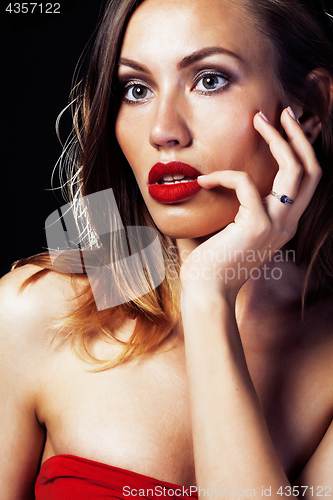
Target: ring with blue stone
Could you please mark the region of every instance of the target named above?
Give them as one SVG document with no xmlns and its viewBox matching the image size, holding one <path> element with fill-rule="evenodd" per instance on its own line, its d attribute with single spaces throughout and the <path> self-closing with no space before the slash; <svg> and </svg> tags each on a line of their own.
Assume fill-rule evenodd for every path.
<svg viewBox="0 0 333 500">
<path fill-rule="evenodd" d="M 270 194 L 278 198 L 283 204 L 287 203 L 292 204 L 295 202 L 288 197 L 289 196 L 284 195 L 280 195 L 277 193 L 273 191 L 272 190 Z"/>
</svg>

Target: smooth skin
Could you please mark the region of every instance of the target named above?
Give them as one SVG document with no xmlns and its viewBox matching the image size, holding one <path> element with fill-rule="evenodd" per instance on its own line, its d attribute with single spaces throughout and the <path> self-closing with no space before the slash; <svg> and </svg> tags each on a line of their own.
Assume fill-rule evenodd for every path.
<svg viewBox="0 0 333 500">
<path fill-rule="evenodd" d="M 51 345 L 56 329 L 55 321 L 77 307 L 77 302 L 70 300 L 75 294 L 69 277 L 50 273 L 20 293 L 19 286 L 38 268 L 27 265 L 2 278 L 0 287 L 1 421 L 0 492 L 5 500 L 31 500 L 39 463 L 55 455 L 67 453 L 110 464 L 180 485 L 198 485 L 202 488 L 254 489 L 260 498 L 262 488 L 272 487 L 272 498 L 281 498 L 276 488 L 299 484 L 315 487 L 304 494 L 304 498 L 316 498 L 319 487 L 332 488 L 333 450 L 332 297 L 308 306 L 302 323 L 300 299 L 305 271 L 285 259 L 276 265 L 284 272 L 281 280 L 236 278 L 225 283 L 220 277 L 238 261 L 221 262 L 213 256 L 226 244 L 231 249 L 258 250 L 260 256 L 268 249 L 279 249 L 289 240 L 320 179 L 320 168 L 304 131 L 311 132 L 314 141 L 321 129 L 316 116 L 302 120 L 302 111 L 281 94 L 273 68 L 268 63 L 273 49 L 261 39 L 240 8 L 231 2 L 195 0 L 146 0 L 135 12 L 129 24 L 121 51 L 120 80 L 126 86 L 123 97 L 134 98 L 132 81 L 149 90 L 143 102 L 132 104 L 122 102 L 116 124 L 117 138 L 135 174 L 147 206 L 160 229 L 176 238 L 180 254 L 188 256 L 181 268 L 183 328 L 173 332 L 165 344 L 152 353 L 108 371 L 93 373 L 73 352 L 64 330 Z M 178 204 L 162 205 L 149 198 L 147 183 L 149 169 L 157 162 L 175 159 L 189 163 L 205 175 L 198 180 L 203 188 L 194 198 Z M 211 72 L 230 75 L 228 82 L 216 80 L 225 90 L 207 94 L 198 76 Z M 94 355 L 108 360 L 119 353 L 119 347 L 97 338 L 91 346 Z M 221 47 L 224 51 L 194 61 L 188 57 L 208 47 Z M 269 194 L 271 188 L 295 200 L 294 205 L 284 205 Z M 134 327 L 130 319 L 118 335 L 128 339 Z M 286 106 L 292 106 L 303 127 L 292 118 Z M 145 68 L 139 71 L 128 66 L 129 60 Z M 247 261 L 248 270 L 264 263 Z M 258 111 L 266 114 L 270 123 L 263 120 Z M 178 68 L 183 59 L 192 64 Z"/>
<path fill-rule="evenodd" d="M 251 174 L 262 197 L 268 196 L 278 166 L 265 143 L 253 127 L 253 116 L 262 110 L 274 126 L 280 127 L 280 113 L 288 104 L 280 89 L 273 67 L 273 53 L 270 44 L 259 37 L 255 28 L 250 25 L 241 9 L 228 2 L 212 1 L 209 10 L 204 2 L 186 2 L 149 0 L 141 5 L 131 19 L 123 42 L 119 70 L 119 79 L 124 88 L 123 99 L 116 123 L 116 133 L 118 141 L 133 170 L 146 204 L 155 222 L 162 232 L 177 238 L 189 238 L 205 236 L 223 228 L 234 219 L 239 205 L 234 191 L 218 188 L 208 192 L 204 189 L 186 203 L 166 205 L 153 200 L 148 193 L 148 173 L 155 163 L 176 160 L 189 164 L 203 174 L 221 170 L 245 171 Z M 217 79 L 215 93 L 204 88 L 203 78 L 210 75 Z M 146 92 L 146 98 L 134 99 L 138 86 Z M 141 67 L 141 71 L 133 68 L 133 63 Z M 206 213 L 209 206 L 209 219 Z"/>
<path fill-rule="evenodd" d="M 216 487 L 229 491 L 233 488 L 241 489 L 252 488 L 256 490 L 272 488 L 272 498 L 280 498 L 277 494 L 281 485 L 286 493 L 290 483 L 280 463 L 269 434 L 263 413 L 248 370 L 235 316 L 236 296 L 244 282 L 237 274 L 237 261 L 220 264 L 221 269 L 216 268 L 216 262 L 211 262 L 212 272 L 217 274 L 234 266 L 236 278 L 227 283 L 217 277 L 208 281 L 198 278 L 190 279 L 191 273 L 189 267 L 198 269 L 198 262 L 205 260 L 198 255 L 209 247 L 214 250 L 227 244 L 236 251 L 253 249 L 257 255 L 263 255 L 269 248 L 280 249 L 295 232 L 300 215 L 308 204 L 321 177 L 321 171 L 313 151 L 300 127 L 286 110 L 282 116 L 282 122 L 290 143 L 283 142 L 275 129 L 266 123 L 260 115 L 255 116 L 255 126 L 269 144 L 271 152 L 281 166 L 273 184 L 273 190 L 280 192 L 284 185 L 295 201 L 292 207 L 285 206 L 271 196 L 267 198 L 264 205 L 252 180 L 247 174 L 227 171 L 213 173 L 200 179 L 200 184 L 207 189 L 220 185 L 235 189 L 240 205 L 235 221 L 222 231 L 195 249 L 183 265 L 181 276 L 184 272 L 187 277 L 183 278 L 182 315 L 183 320 L 192 415 L 196 472 L 198 483 L 206 489 Z M 320 462 L 320 451 L 316 450 L 300 480 L 302 485 L 313 486 L 332 485 L 331 473 L 324 474 L 311 464 Z M 208 321 L 211 326 L 209 334 L 203 335 Z M 325 439 L 327 444 L 331 439 L 331 429 Z M 204 263 L 206 270 L 208 264 L 206 259 Z"/>
<path fill-rule="evenodd" d="M 309 203 L 321 177 L 321 170 L 312 147 L 290 107 L 284 110 L 279 124 L 279 110 L 289 103 L 277 84 L 272 62 L 274 57 L 271 45 L 260 38 L 240 7 L 230 2 L 211 2 L 208 10 L 204 1 L 171 2 L 174 9 L 160 0 L 151 0 L 142 4 L 131 20 L 122 46 L 119 78 L 124 84 L 124 98 L 116 124 L 117 139 L 133 170 L 150 213 L 161 230 L 177 239 L 180 256 L 185 249 L 193 251 L 181 266 L 182 311 L 192 419 L 196 478 L 200 487 L 230 490 L 234 488 L 272 488 L 276 499 L 279 487 L 291 486 L 274 448 L 247 366 L 235 316 L 236 297 L 245 281 L 244 276 L 238 276 L 238 263 L 250 274 L 250 270 L 262 266 L 262 256 L 283 247 L 295 233 L 299 219 Z M 175 159 L 188 163 L 204 174 L 197 180 L 204 189 L 186 203 L 161 204 L 151 199 L 147 193 L 148 173 L 154 162 Z M 219 69 L 227 78 L 218 81 L 214 91 L 202 93 L 203 76 L 217 77 Z M 311 128 L 312 140 L 319 136 L 320 128 L 319 118 L 312 116 L 302 122 L 303 130 Z M 296 203 L 287 205 L 268 195 L 271 189 L 279 193 L 286 193 Z M 308 469 L 328 485 L 332 485 L 330 475 L 312 471 L 309 461 Z M 229 255 L 240 257 L 221 261 L 217 257 L 219 250 L 228 248 Z M 240 259 L 250 250 L 257 255 L 257 262 Z M 206 46 L 212 51 L 198 60 L 195 56 Z M 249 301 L 251 297 L 243 289 L 242 302 Z M 222 231 L 207 239 L 207 233 L 214 233 L 225 226 Z M 301 480 L 308 480 L 310 472 L 304 472 Z M 234 270 L 235 279 L 224 280 L 222 276 L 232 276 Z M 301 117 L 303 110 L 296 106 L 295 111 Z M 261 142 L 253 129 L 263 136 Z M 192 238 L 184 237 L 191 230 Z M 269 116 L 264 118 L 259 109 Z"/>
</svg>

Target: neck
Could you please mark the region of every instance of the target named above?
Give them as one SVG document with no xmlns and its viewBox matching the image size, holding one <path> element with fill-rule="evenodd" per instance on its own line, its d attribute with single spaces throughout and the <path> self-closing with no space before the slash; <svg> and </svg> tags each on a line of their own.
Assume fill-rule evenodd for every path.
<svg viewBox="0 0 333 500">
<path fill-rule="evenodd" d="M 177 247 L 179 256 L 179 261 L 180 265 L 183 263 L 193 250 L 195 250 L 198 246 L 206 241 L 215 234 L 218 232 L 211 234 L 202 237 L 189 239 L 177 239 L 176 242 Z"/>
<path fill-rule="evenodd" d="M 295 302 L 301 303 L 306 272 L 305 266 L 297 266 L 295 263 L 295 252 L 285 247 L 275 252 L 268 250 L 266 254 L 260 256 L 261 262 L 255 264 L 256 270 L 253 274 L 254 277 L 248 279 L 241 289 L 238 295 L 238 302 L 241 303 L 255 300 L 259 297 L 263 300 L 268 293 L 270 297 L 275 297 L 277 302 L 283 304 Z M 178 250 L 180 266 L 194 250 L 213 235 L 209 235 L 201 238 L 185 239 L 176 240 Z M 316 289 L 316 280 L 311 276 L 307 288 L 307 292 L 311 294 Z M 250 258 L 250 253 L 244 256 L 245 259 Z"/>
</svg>

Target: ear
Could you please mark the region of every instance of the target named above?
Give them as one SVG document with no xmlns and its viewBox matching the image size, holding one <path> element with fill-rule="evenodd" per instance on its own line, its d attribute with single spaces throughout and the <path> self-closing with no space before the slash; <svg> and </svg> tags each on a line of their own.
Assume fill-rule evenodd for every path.
<svg viewBox="0 0 333 500">
<path fill-rule="evenodd" d="M 307 137 L 310 143 L 312 144 L 316 141 L 320 134 L 322 130 L 322 125 L 320 120 L 318 116 L 316 115 L 306 117 L 304 113 L 300 118 L 299 120 L 304 133 Z"/>
<path fill-rule="evenodd" d="M 322 118 L 329 115 L 333 106 L 333 77 L 329 72 L 322 68 L 318 68 L 308 73 L 306 80 L 306 91 L 303 106 L 294 105 L 294 110 L 297 118 L 298 118 L 300 125 L 311 144 L 315 142 L 319 136 L 322 130 L 322 125 L 320 117 Z"/>
</svg>

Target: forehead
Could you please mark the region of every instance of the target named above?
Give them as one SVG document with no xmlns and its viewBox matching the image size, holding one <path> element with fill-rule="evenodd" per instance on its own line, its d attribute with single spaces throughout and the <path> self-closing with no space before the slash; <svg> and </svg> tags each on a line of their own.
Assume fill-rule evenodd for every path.
<svg viewBox="0 0 333 500">
<path fill-rule="evenodd" d="M 168 61 L 171 57 L 178 60 L 191 53 L 208 46 L 220 46 L 239 55 L 244 61 L 248 61 L 251 65 L 266 64 L 273 57 L 273 50 L 269 41 L 264 39 L 257 28 L 255 19 L 251 18 L 240 0 L 145 0 L 136 10 L 130 20 L 125 35 L 121 53 L 122 57 L 134 59 L 161 60 Z"/>
</svg>

